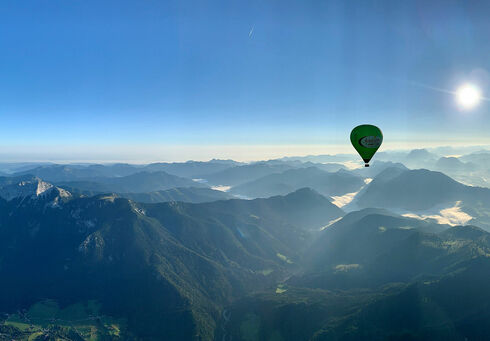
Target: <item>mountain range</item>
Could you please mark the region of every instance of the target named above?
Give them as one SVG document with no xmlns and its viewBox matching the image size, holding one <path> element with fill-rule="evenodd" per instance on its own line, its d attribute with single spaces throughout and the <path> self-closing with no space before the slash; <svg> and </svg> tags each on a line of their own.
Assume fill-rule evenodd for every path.
<svg viewBox="0 0 490 341">
<path fill-rule="evenodd" d="M 146 203 L 152 203 L 176 201 L 194 203 L 199 203 L 230 199 L 234 197 L 226 192 L 210 189 L 212 188 L 200 187 L 178 187 L 165 190 L 152 192 L 134 193 L 117 193 L 117 196 L 139 202 Z"/>
<path fill-rule="evenodd" d="M 490 264 L 490 189 L 468 185 L 446 175 L 446 169 L 472 180 L 485 173 L 486 152 L 457 156 L 440 155 L 434 150 L 381 154 L 369 168 L 355 168 L 347 155 L 280 159 L 244 164 L 228 160 L 140 165 L 7 165 L 0 181 L 0 340 L 233 340 L 484 340 L 490 332 L 489 296 Z M 427 169 L 408 169 L 405 163 L 419 166 L 427 162 Z"/>
<path fill-rule="evenodd" d="M 234 166 L 240 165 L 240 163 L 230 160 L 211 160 L 207 162 L 190 161 L 181 163 L 154 163 L 146 165 L 116 164 L 109 164 L 105 165 L 99 164 L 79 165 L 69 164 L 65 165 L 49 164 L 38 166 L 30 164 L 15 166 L 13 175 L 22 175 L 31 174 L 52 182 L 84 180 L 89 180 L 93 178 L 106 177 L 122 177 L 134 174 L 140 172 L 164 172 L 181 177 L 192 178 L 198 178 L 204 175 L 221 171 Z"/>
<path fill-rule="evenodd" d="M 358 194 L 357 203 L 361 207 L 397 208 L 417 211 L 422 210 L 426 210 L 438 205 L 450 203 L 457 201 L 462 201 L 471 203 L 490 200 L 490 189 L 470 186 L 466 186 L 441 173 L 427 170 L 404 170 L 397 168 L 389 168 L 378 175 L 363 192 Z"/>
<path fill-rule="evenodd" d="M 127 318 L 131 330 L 145 339 L 191 339 L 198 336 L 208 339 L 212 335 L 220 308 L 229 303 L 232 298 L 262 288 L 285 275 L 286 268 L 293 268 L 312 231 L 321 227 L 342 214 L 341 210 L 313 191 L 304 189 L 283 197 L 252 200 L 232 200 L 201 204 L 170 203 L 152 204 L 141 204 L 113 196 L 99 196 L 82 198 L 61 198 L 54 191 L 51 196 L 0 200 L 0 277 L 4 279 L 0 299 L 1 310 L 14 310 L 48 297 L 69 304 L 91 298 L 101 302 L 105 313 Z"/>
<path fill-rule="evenodd" d="M 379 209 L 368 209 L 349 214 L 323 231 L 302 258 L 303 270 L 268 291 L 250 295 L 234 302 L 228 309 L 228 320 L 222 318 L 218 336 L 242 340 L 253 339 L 318 340 L 444 340 L 485 339 L 488 331 L 488 292 L 485 288 L 489 275 L 490 234 L 474 226 L 446 226 L 401 217 Z"/>
<path fill-rule="evenodd" d="M 163 171 L 157 171 L 155 172 L 140 172 L 121 177 L 95 177 L 90 180 L 70 181 L 65 181 L 55 182 L 57 185 L 82 192 L 97 193 L 108 193 L 112 192 L 125 193 L 132 193 L 153 192 L 182 187 L 208 187 L 205 185 L 187 178 L 184 178 L 169 174 Z"/>
<path fill-rule="evenodd" d="M 260 197 L 269 197 L 275 195 L 283 195 L 304 187 L 312 188 L 325 196 L 336 196 L 358 191 L 365 183 L 362 178 L 343 171 L 332 173 L 321 170 L 315 167 L 309 167 L 305 168 L 290 169 L 280 173 L 270 174 L 255 180 L 233 187 L 230 192 L 239 195 L 253 198 Z"/>
</svg>

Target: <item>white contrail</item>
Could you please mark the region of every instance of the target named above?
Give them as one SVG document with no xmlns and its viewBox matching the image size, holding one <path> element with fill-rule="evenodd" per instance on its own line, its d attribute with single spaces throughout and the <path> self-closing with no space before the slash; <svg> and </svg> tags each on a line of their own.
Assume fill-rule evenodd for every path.
<svg viewBox="0 0 490 341">
<path fill-rule="evenodd" d="M 248 34 L 249 38 L 251 38 L 254 31 L 254 24 L 249 32 L 249 36 Z"/>
<path fill-rule="evenodd" d="M 415 86 L 424 88 L 440 92 L 454 95 L 455 93 L 456 92 L 452 91 L 446 89 L 435 87 L 421 83 L 413 81 L 408 81 L 409 84 Z"/>
<path fill-rule="evenodd" d="M 412 81 L 408 81 L 409 84 L 415 86 L 432 90 L 453 95 L 455 95 L 458 93 L 455 91 L 451 91 L 446 89 L 435 87 L 421 83 Z M 480 98 L 481 100 L 490 101 L 490 98 L 482 96 L 480 96 Z"/>
<path fill-rule="evenodd" d="M 457 92 L 453 90 L 453 91 L 446 89 L 433 86 L 408 79 L 404 79 L 396 77 L 389 77 L 378 74 L 373 73 L 369 73 L 372 75 L 380 78 L 385 80 L 394 81 L 400 83 L 404 83 L 413 86 L 417 87 L 431 90 L 451 95 L 457 95 Z M 490 101 L 490 97 L 479 96 L 480 100 L 486 101 Z"/>
</svg>

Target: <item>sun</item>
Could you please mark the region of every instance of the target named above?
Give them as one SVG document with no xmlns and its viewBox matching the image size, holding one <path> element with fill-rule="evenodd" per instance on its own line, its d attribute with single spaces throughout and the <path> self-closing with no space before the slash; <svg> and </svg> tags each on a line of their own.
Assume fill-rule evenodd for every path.
<svg viewBox="0 0 490 341">
<path fill-rule="evenodd" d="M 467 110 L 471 109 L 477 106 L 480 102 L 482 98 L 480 89 L 476 86 L 472 84 L 467 83 L 462 85 L 455 91 L 456 101 L 461 108 Z"/>
</svg>

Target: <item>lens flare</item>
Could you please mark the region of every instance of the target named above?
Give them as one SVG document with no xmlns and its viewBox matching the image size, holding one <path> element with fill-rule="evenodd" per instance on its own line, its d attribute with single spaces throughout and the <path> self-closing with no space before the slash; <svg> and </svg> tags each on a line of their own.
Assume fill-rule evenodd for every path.
<svg viewBox="0 0 490 341">
<path fill-rule="evenodd" d="M 469 110 L 477 106 L 480 102 L 482 98 L 481 92 L 479 88 L 472 84 L 464 84 L 459 87 L 455 92 L 456 100 L 461 109 Z"/>
</svg>

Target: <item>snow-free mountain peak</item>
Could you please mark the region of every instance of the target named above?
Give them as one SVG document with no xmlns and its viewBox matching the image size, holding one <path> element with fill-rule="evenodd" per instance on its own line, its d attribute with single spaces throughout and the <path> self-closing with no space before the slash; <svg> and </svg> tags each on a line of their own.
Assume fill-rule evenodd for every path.
<svg viewBox="0 0 490 341">
<path fill-rule="evenodd" d="M 56 190 L 56 195 L 64 198 L 72 195 L 69 192 L 61 188 L 59 188 L 48 182 L 46 182 L 37 177 L 31 176 L 23 176 L 19 177 L 4 177 L 0 178 L 0 197 L 8 201 L 17 198 L 33 198 L 44 197 Z"/>
</svg>

